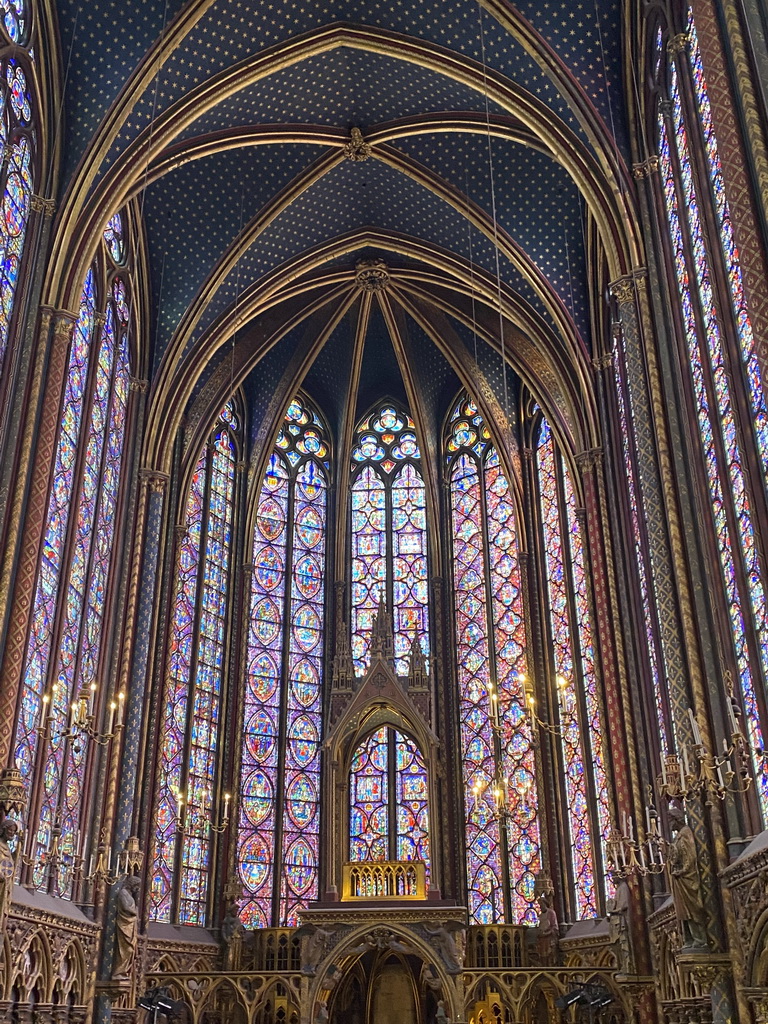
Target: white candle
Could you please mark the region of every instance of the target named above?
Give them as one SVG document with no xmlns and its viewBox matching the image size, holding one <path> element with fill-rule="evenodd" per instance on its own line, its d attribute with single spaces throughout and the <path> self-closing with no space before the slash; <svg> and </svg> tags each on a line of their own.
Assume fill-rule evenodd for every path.
<svg viewBox="0 0 768 1024">
<path fill-rule="evenodd" d="M 682 750 L 685 774 L 686 779 L 690 774 L 690 768 L 687 755 L 687 747 L 683 744 Z"/>
<path fill-rule="evenodd" d="M 688 712 L 691 724 L 694 741 L 695 745 L 702 745 L 702 741 L 698 723 L 691 708 L 688 708 Z"/>
<path fill-rule="evenodd" d="M 683 792 L 686 790 L 686 784 L 685 775 L 682 756 L 680 757 L 678 762 L 679 768 L 680 778 L 681 784 L 681 788 Z M 683 752 L 684 754 L 684 747 Z"/>
<path fill-rule="evenodd" d="M 662 758 L 662 781 L 664 786 L 666 787 L 668 782 L 667 777 L 667 772 L 666 757 L 665 754 Z"/>
<path fill-rule="evenodd" d="M 118 726 L 122 726 L 123 722 L 124 710 L 125 694 L 121 691 L 118 695 L 118 713 L 117 722 Z"/>
<path fill-rule="evenodd" d="M 114 701 L 110 702 L 109 715 L 108 726 L 107 731 L 109 735 L 113 733 L 114 720 L 116 705 Z"/>
<path fill-rule="evenodd" d="M 629 816 L 628 821 L 629 826 L 629 830 L 628 834 L 630 841 L 634 841 L 634 827 L 633 820 L 632 816 Z"/>
</svg>

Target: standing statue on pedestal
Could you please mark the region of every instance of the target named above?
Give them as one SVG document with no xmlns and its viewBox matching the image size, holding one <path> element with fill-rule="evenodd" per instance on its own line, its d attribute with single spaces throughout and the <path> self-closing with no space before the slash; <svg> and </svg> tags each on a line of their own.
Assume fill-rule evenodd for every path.
<svg viewBox="0 0 768 1024">
<path fill-rule="evenodd" d="M 242 949 L 245 933 L 245 927 L 240 919 L 237 904 L 233 902 L 229 904 L 221 928 L 221 937 L 225 947 L 224 956 L 226 969 L 235 971 L 241 969 Z"/>
<path fill-rule="evenodd" d="M 449 920 L 433 929 L 423 924 L 423 929 L 427 936 L 434 939 L 433 945 L 439 952 L 449 974 L 460 974 L 463 969 L 463 951 L 456 939 L 457 932 L 463 935 L 465 928 L 463 924 Z"/>
<path fill-rule="evenodd" d="M 625 974 L 634 974 L 634 960 L 631 942 L 630 919 L 630 890 L 626 879 L 614 875 L 615 893 L 614 897 L 607 902 L 607 913 L 611 940 L 616 949 L 617 961 L 619 972 Z"/>
<path fill-rule="evenodd" d="M 667 864 L 670 886 L 680 930 L 683 949 L 706 949 L 708 945 L 706 932 L 707 917 L 702 896 L 695 838 L 686 820 L 683 808 L 678 804 L 671 804 L 669 811 L 669 819 L 673 837 L 667 852 Z"/>
<path fill-rule="evenodd" d="M 0 933 L 4 929 L 6 918 L 10 908 L 15 872 L 15 860 L 9 844 L 16 838 L 19 826 L 17 822 L 9 817 L 0 822 Z"/>
<path fill-rule="evenodd" d="M 116 954 L 112 974 L 112 980 L 124 980 L 130 978 L 132 966 L 135 958 L 138 940 L 138 899 L 140 888 L 140 882 L 137 876 L 128 876 L 120 890 L 117 897 L 116 928 Z"/>
<path fill-rule="evenodd" d="M 542 965 L 551 965 L 556 962 L 559 943 L 559 924 L 550 893 L 544 892 L 539 896 L 540 914 L 538 933 L 537 949 Z"/>
</svg>

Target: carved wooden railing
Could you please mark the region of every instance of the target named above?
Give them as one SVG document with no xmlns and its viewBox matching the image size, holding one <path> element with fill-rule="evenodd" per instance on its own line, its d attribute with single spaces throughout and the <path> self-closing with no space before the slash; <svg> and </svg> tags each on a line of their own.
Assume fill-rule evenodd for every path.
<svg viewBox="0 0 768 1024">
<path fill-rule="evenodd" d="M 343 864 L 342 885 L 342 901 L 390 900 L 394 901 L 413 900 L 425 900 L 427 896 L 426 885 L 426 865 L 420 861 L 366 861 Z"/>
<path fill-rule="evenodd" d="M 465 967 L 469 969 L 500 969 L 504 970 L 526 968 L 529 964 L 527 948 L 527 934 L 530 930 L 523 926 L 497 925 L 484 926 L 476 925 L 467 929 L 465 961 Z"/>
</svg>

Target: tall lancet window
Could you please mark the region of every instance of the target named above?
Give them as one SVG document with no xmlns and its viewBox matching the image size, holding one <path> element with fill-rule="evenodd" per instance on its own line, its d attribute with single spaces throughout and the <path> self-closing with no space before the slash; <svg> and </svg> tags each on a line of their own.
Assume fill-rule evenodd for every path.
<svg viewBox="0 0 768 1024">
<path fill-rule="evenodd" d="M 763 750 L 768 732 L 766 685 L 768 678 L 768 616 L 765 572 L 760 560 L 768 555 L 755 523 L 766 511 L 766 474 L 768 470 L 768 410 L 739 263 L 695 25 L 688 15 L 686 48 L 662 60 L 663 33 L 657 39 L 659 88 L 668 98 L 668 104 L 658 104 L 657 135 L 660 166 L 690 379 L 691 393 L 697 416 L 717 549 L 732 637 L 733 656 L 738 678 L 737 694 L 743 706 L 751 749 Z M 768 820 L 768 762 L 757 756 L 753 767 L 764 821 Z M 689 104 L 685 79 L 690 85 L 694 102 Z"/>
<path fill-rule="evenodd" d="M 410 861 L 419 859 L 429 864 L 429 827 L 427 767 L 419 747 L 411 737 L 385 726 L 368 735 L 354 753 L 350 770 L 350 861 L 389 860 Z"/>
<path fill-rule="evenodd" d="M 595 646 L 589 606 L 584 546 L 570 474 L 557 448 L 548 423 L 541 421 L 536 452 L 536 459 L 551 651 L 556 684 L 558 718 L 564 782 L 563 804 L 569 833 L 563 847 L 570 855 L 570 877 L 574 911 L 578 919 L 600 916 L 603 871 L 602 848 L 594 837 L 608 838 L 610 822 L 602 721 L 595 668 Z"/>
<path fill-rule="evenodd" d="M 325 591 L 329 448 L 323 423 L 303 399 L 297 398 L 289 406 L 258 493 L 253 540 L 237 849 L 238 870 L 245 894 L 240 916 L 248 927 L 296 925 L 299 911 L 318 896 L 320 813 L 320 745 L 322 737 L 323 629 Z"/>
<path fill-rule="evenodd" d="M 235 473 L 240 423 L 231 403 L 223 409 L 218 422 L 199 457 L 188 492 L 177 559 L 175 592 L 169 657 L 162 714 L 158 799 L 150 897 L 150 914 L 153 920 L 205 925 L 207 913 L 212 847 L 210 824 L 215 808 L 221 701 L 224 672 L 231 569 Z"/>
<path fill-rule="evenodd" d="M 7 348 L 12 324 L 25 240 L 34 187 L 37 109 L 30 87 L 31 76 L 30 55 L 26 50 L 30 33 L 29 10 L 24 2 L 4 3 L 4 13 L 1 21 L 5 52 L 0 62 L 0 188 L 2 194 L 2 214 L 0 218 L 0 368 Z"/>
<path fill-rule="evenodd" d="M 496 922 L 535 923 L 534 881 L 541 864 L 534 748 L 525 697 L 526 635 L 515 510 L 511 488 L 487 429 L 474 404 L 465 398 L 456 405 L 449 423 L 447 451 L 452 521 L 455 613 L 461 740 L 466 822 L 466 853 L 470 916 L 473 923 L 488 924 Z M 503 823 L 502 809 L 506 808 L 509 817 Z"/>
<path fill-rule="evenodd" d="M 120 539 L 116 529 L 130 379 L 130 351 L 129 268 L 121 218 L 115 215 L 104 235 L 99 253 L 84 282 L 70 352 L 40 564 L 34 594 L 14 755 L 28 790 L 28 847 L 33 883 L 67 897 L 73 896 L 74 858 L 83 852 L 80 843 L 87 771 L 93 751 L 85 732 L 72 733 L 71 706 L 82 697 L 89 711 L 100 715 L 106 705 L 103 681 L 108 675 L 111 653 L 104 645 L 115 549 Z M 45 865 L 54 835 L 59 834 L 60 865 L 54 877 Z"/>
<path fill-rule="evenodd" d="M 352 584 L 352 651 L 356 674 L 363 674 L 369 663 L 369 652 L 374 618 L 380 601 L 392 610 L 394 626 L 395 668 L 398 674 L 407 675 L 409 654 L 414 640 L 419 642 L 425 655 L 429 654 L 429 620 L 427 568 L 426 493 L 420 469 L 420 454 L 413 421 L 391 404 L 384 404 L 359 424 L 352 455 L 353 475 L 351 492 Z"/>
</svg>

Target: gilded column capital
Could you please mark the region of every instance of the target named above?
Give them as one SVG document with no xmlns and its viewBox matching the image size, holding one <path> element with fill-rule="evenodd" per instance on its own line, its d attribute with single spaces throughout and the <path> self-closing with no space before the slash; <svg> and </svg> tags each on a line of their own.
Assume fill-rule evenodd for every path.
<svg viewBox="0 0 768 1024">
<path fill-rule="evenodd" d="M 238 460 L 235 464 L 235 468 L 237 473 L 242 474 L 246 471 L 248 467 L 248 463 L 243 460 Z"/>
<path fill-rule="evenodd" d="M 667 43 L 667 51 L 669 55 L 674 55 L 684 51 L 689 43 L 689 36 L 687 32 L 681 32 L 671 37 Z"/>
<path fill-rule="evenodd" d="M 649 177 L 654 173 L 658 171 L 660 164 L 658 156 L 654 154 L 650 156 L 644 161 L 636 163 L 632 166 L 632 174 L 635 179 L 641 179 Z"/>
<path fill-rule="evenodd" d="M 609 284 L 609 292 L 616 300 L 620 306 L 633 302 L 635 295 L 635 279 L 633 275 L 626 275 Z"/>
<path fill-rule="evenodd" d="M 169 480 L 168 474 L 149 467 L 144 467 L 139 470 L 139 477 L 145 487 L 155 493 L 163 494 L 164 493 Z"/>
<path fill-rule="evenodd" d="M 181 544 L 187 537 L 189 533 L 188 527 L 185 522 L 182 524 L 176 524 L 173 529 L 175 540 L 177 545 Z"/>
<path fill-rule="evenodd" d="M 603 457 L 603 448 L 597 447 L 578 453 L 575 457 L 576 463 L 583 475 L 584 474 L 602 465 Z"/>
<path fill-rule="evenodd" d="M 524 447 L 522 450 L 523 457 L 528 463 L 532 463 L 533 459 L 534 453 L 533 449 L 529 447 Z"/>
<path fill-rule="evenodd" d="M 132 392 L 146 393 L 149 386 L 149 381 L 145 379 L 141 379 L 134 377 L 130 377 L 129 382 L 129 390 Z"/>
<path fill-rule="evenodd" d="M 106 313 L 102 312 L 96 312 L 94 315 L 94 327 L 97 328 L 103 327 L 106 322 Z"/>
<path fill-rule="evenodd" d="M 53 322 L 53 334 L 56 339 L 66 337 L 67 341 L 78 318 L 78 313 L 63 309 L 59 309 L 49 306 L 44 305 L 40 307 L 40 319 L 41 329 L 46 330 Z"/>
<path fill-rule="evenodd" d="M 609 369 L 614 365 L 615 357 L 613 350 L 602 354 L 596 357 L 592 361 L 593 368 L 602 370 Z M 614 336 L 616 336 L 615 332 L 617 328 L 621 329 L 619 324 L 613 324 Z"/>
<path fill-rule="evenodd" d="M 31 210 L 36 213 L 43 213 L 45 217 L 50 218 L 54 213 L 56 208 L 56 204 L 54 199 L 44 197 L 36 195 L 32 195 L 30 202 Z"/>
</svg>

